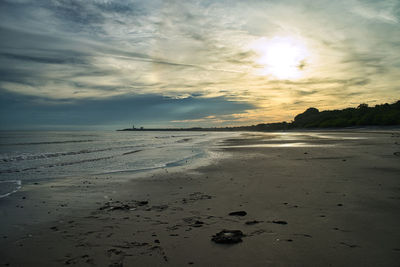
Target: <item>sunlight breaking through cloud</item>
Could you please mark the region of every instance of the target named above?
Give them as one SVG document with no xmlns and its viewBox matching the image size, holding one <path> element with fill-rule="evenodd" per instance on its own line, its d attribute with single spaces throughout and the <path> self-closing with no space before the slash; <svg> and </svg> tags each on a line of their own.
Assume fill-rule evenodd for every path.
<svg viewBox="0 0 400 267">
<path fill-rule="evenodd" d="M 248 109 L 237 110 L 229 116 L 215 113 L 195 118 L 179 118 L 163 122 L 182 121 L 190 125 L 210 115 L 209 122 L 216 125 L 222 121 L 228 125 L 291 120 L 293 115 L 311 106 L 317 106 L 322 109 L 353 106 L 363 102 L 371 104 L 396 101 L 399 97 L 398 78 L 400 74 L 400 27 L 399 23 L 400 5 L 398 1 L 325 1 L 309 2 L 289 0 L 283 1 L 187 1 L 183 2 L 167 1 L 89 1 L 77 0 L 15 1 L 7 0 L 0 3 L 2 41 L 0 45 L 0 90 L 4 93 L 73 102 L 88 99 L 100 100 L 135 95 L 158 95 L 174 99 L 191 97 L 205 99 L 217 98 L 248 105 Z"/>
</svg>

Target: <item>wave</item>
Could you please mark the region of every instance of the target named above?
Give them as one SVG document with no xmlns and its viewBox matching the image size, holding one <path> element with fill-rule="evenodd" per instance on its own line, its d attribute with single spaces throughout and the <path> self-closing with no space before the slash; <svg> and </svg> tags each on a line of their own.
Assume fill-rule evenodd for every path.
<svg viewBox="0 0 400 267">
<path fill-rule="evenodd" d="M 168 168 L 182 166 L 188 163 L 188 161 L 198 158 L 204 157 L 204 153 L 198 153 L 193 155 L 192 155 L 179 160 L 163 163 L 155 164 L 155 165 L 144 168 L 135 169 L 115 170 L 107 171 L 96 174 L 102 175 L 103 174 L 126 173 L 135 173 L 142 172 L 159 169 L 164 168 Z"/>
<path fill-rule="evenodd" d="M 198 134 L 196 135 L 176 135 L 160 136 L 156 136 L 153 138 L 159 139 L 174 138 L 189 137 L 193 137 L 206 136 L 206 134 Z"/>
<path fill-rule="evenodd" d="M 98 173 L 96 174 L 101 175 L 106 174 L 123 173 L 133 173 L 142 172 L 159 169 L 161 168 L 165 168 L 167 164 L 159 164 L 157 165 L 145 168 L 135 169 L 116 170 L 106 171 Z"/>
<path fill-rule="evenodd" d="M 7 173 L 15 173 L 22 172 L 44 168 L 51 168 L 56 167 L 73 165 L 85 163 L 89 162 L 93 162 L 97 161 L 110 159 L 119 156 L 123 156 L 132 154 L 137 153 L 144 150 L 134 150 L 136 151 L 132 151 L 126 152 L 122 154 L 104 157 L 97 158 L 87 159 L 76 161 L 62 162 L 51 164 L 43 165 L 35 167 L 31 167 L 22 169 L 12 169 L 0 170 L 0 174 Z"/>
<path fill-rule="evenodd" d="M 49 142 L 51 141 L 41 142 L 33 142 L 19 143 L 1 144 L 0 145 L 4 146 L 15 145 L 36 145 L 53 144 L 59 144 L 76 143 L 88 142 L 92 142 L 95 140 L 67 140 L 63 141 L 57 141 Z"/>
<path fill-rule="evenodd" d="M 31 155 L 33 154 L 23 154 L 16 156 L 10 157 L 0 158 L 0 162 L 10 162 L 17 161 L 30 160 L 43 159 L 59 157 L 64 156 L 76 155 L 108 151 L 118 149 L 119 149 L 135 148 L 139 146 L 125 146 L 123 147 L 113 147 L 101 149 L 97 149 L 91 150 L 87 149 L 76 151 L 64 152 L 46 153 Z M 131 152 L 127 152 L 128 155 Z"/>
<path fill-rule="evenodd" d="M 78 151 L 66 152 L 46 153 L 34 155 L 27 155 L 25 154 L 7 158 L 4 158 L 0 159 L 0 161 L 7 162 L 20 161 L 24 160 L 28 160 L 43 159 L 57 157 L 71 155 L 76 155 L 88 153 L 104 151 L 102 150 L 82 150 Z"/>
<path fill-rule="evenodd" d="M 8 186 L 6 185 L 2 185 L 0 188 L 0 199 L 8 196 L 16 192 L 21 188 L 22 184 L 20 180 L 8 180 L 4 181 L 0 181 L 0 184 L 9 184 Z"/>
<path fill-rule="evenodd" d="M 49 168 L 61 166 L 66 166 L 84 163 L 88 162 L 92 162 L 97 161 L 109 159 L 115 157 L 113 156 L 110 156 L 106 157 L 96 158 L 83 160 L 68 162 L 63 162 L 45 165 L 43 165 L 36 167 L 31 167 L 23 169 L 14 169 L 0 170 L 0 174 L 7 173 L 13 173 L 22 172 L 44 168 Z"/>
</svg>

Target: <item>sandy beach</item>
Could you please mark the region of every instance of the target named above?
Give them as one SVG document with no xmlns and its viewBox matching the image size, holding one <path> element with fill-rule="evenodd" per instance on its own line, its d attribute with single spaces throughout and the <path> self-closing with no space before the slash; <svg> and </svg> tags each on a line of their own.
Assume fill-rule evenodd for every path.
<svg viewBox="0 0 400 267">
<path fill-rule="evenodd" d="M 0 264 L 4 266 L 197 266 L 400 266 L 400 132 L 396 130 L 362 132 L 349 130 L 337 132 L 243 133 L 238 137 L 219 141 L 213 150 L 224 155 L 200 167 L 189 166 L 157 170 L 140 176 L 131 174 L 89 175 L 73 179 L 62 179 L 49 183 L 32 183 L 6 198 L 0 199 Z M 242 236 L 228 245 L 215 242 L 211 239 L 224 230 L 241 230 Z"/>
</svg>

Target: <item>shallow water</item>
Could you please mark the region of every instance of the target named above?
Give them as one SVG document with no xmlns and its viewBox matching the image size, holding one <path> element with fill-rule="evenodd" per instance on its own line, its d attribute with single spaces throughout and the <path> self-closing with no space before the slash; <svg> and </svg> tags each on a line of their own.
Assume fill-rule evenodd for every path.
<svg viewBox="0 0 400 267">
<path fill-rule="evenodd" d="M 359 133 L 333 133 L 306 132 L 275 132 L 271 133 L 254 133 L 248 134 L 251 138 L 248 143 L 240 144 L 233 143 L 225 142 L 225 145 L 228 144 L 227 147 L 243 148 L 272 147 L 270 148 L 277 147 L 287 148 L 294 147 L 327 147 L 338 146 L 346 144 L 349 142 L 354 141 L 367 139 L 367 137 L 363 136 Z"/>
<path fill-rule="evenodd" d="M 0 197 L 4 197 L 17 190 L 25 183 L 29 183 L 52 179 L 90 174 L 101 174 L 121 172 L 141 172 L 158 168 L 183 165 L 202 157 L 206 157 L 211 143 L 217 139 L 232 135 L 232 133 L 194 132 L 69 132 L 30 132 L 22 131 L 20 132 L 0 132 Z"/>
</svg>

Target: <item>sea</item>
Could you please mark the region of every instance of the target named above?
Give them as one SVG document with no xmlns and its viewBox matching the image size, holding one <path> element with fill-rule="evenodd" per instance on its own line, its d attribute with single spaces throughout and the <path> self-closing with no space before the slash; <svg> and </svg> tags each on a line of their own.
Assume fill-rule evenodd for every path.
<svg viewBox="0 0 400 267">
<path fill-rule="evenodd" d="M 7 131 L 0 131 L 0 198 L 4 198 L 17 191 L 27 183 L 35 183 L 70 177 L 97 174 L 108 174 L 124 172 L 130 173 L 144 172 L 160 168 L 166 168 L 190 164 L 199 159 L 210 157 L 210 148 L 219 140 L 232 135 L 232 133 L 204 132 L 142 131 L 17 131 L 13 132 Z"/>
</svg>

